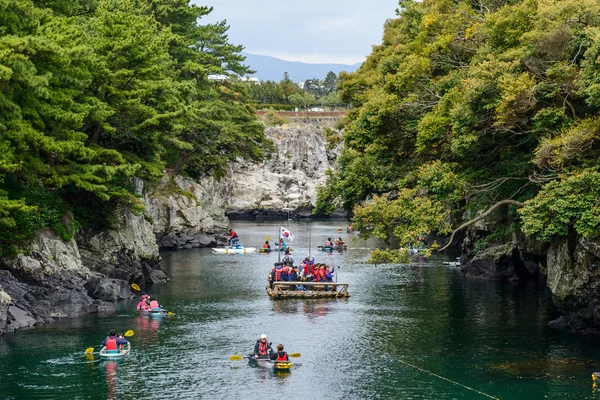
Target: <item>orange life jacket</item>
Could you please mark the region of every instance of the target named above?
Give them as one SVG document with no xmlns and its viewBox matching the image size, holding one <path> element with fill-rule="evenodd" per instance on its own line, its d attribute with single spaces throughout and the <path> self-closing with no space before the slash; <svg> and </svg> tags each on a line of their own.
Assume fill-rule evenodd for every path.
<svg viewBox="0 0 600 400">
<path fill-rule="evenodd" d="M 289 359 L 289 358 L 286 352 L 278 352 L 277 355 L 277 359 L 276 361 L 280 362 L 284 361 L 288 361 Z"/>
<path fill-rule="evenodd" d="M 105 347 L 106 347 L 106 350 L 117 350 L 117 338 L 115 337 L 109 337 L 107 339 Z"/>
<path fill-rule="evenodd" d="M 159 308 L 160 308 L 160 307 L 159 303 L 155 300 L 152 300 L 150 303 L 150 309 Z"/>
<path fill-rule="evenodd" d="M 267 354 L 268 343 L 266 342 L 263 343 L 262 339 L 260 342 L 259 340 L 259 349 L 258 347 L 259 356 L 266 356 Z"/>
</svg>

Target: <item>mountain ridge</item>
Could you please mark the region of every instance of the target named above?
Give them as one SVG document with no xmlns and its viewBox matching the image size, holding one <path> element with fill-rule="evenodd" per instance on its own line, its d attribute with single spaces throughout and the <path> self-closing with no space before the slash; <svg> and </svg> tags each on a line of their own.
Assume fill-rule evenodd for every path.
<svg viewBox="0 0 600 400">
<path fill-rule="evenodd" d="M 249 66 L 252 70 L 257 71 L 252 76 L 264 81 L 269 80 L 277 82 L 283 79 L 284 72 L 288 72 L 292 81 L 297 82 L 303 82 L 309 79 L 317 78 L 323 80 L 328 72 L 332 71 L 337 74 L 342 71 L 352 72 L 358 69 L 362 63 L 350 64 L 328 63 L 307 63 L 296 61 L 287 61 L 275 57 L 242 52 L 246 59 L 244 64 Z"/>
</svg>

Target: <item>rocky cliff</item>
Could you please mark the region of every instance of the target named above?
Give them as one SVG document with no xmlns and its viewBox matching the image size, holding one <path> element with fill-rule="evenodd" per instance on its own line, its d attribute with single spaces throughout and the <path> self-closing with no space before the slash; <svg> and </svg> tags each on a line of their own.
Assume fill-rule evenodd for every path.
<svg viewBox="0 0 600 400">
<path fill-rule="evenodd" d="M 310 217 L 315 203 L 317 186 L 325 184 L 325 172 L 334 167 L 340 148 L 328 151 L 323 132 L 325 127 L 333 129 L 339 117 L 327 117 L 311 118 L 294 118 L 286 125 L 266 128 L 266 135 L 274 142 L 275 150 L 269 159 L 258 165 L 238 163 L 231 165 L 228 175 L 219 181 L 209 178 L 197 181 L 179 176 L 168 175 L 159 182 L 152 184 L 139 183 L 138 190 L 144 197 L 146 212 L 153 224 L 153 230 L 160 248 L 170 250 L 197 247 L 209 247 L 225 243 L 230 218 L 242 219 L 304 217 Z"/>
<path fill-rule="evenodd" d="M 502 221 L 502 217 L 483 222 L 468 229 L 461 243 L 461 270 L 467 278 L 507 281 L 522 281 L 532 279 L 538 279 L 546 285 L 553 297 L 553 301 L 561 315 L 557 320 L 550 322 L 551 326 L 562 329 L 566 329 L 578 334 L 600 334 L 600 239 L 585 238 L 572 232 L 566 237 L 558 237 L 551 243 L 544 243 L 524 237 L 520 232 L 512 233 L 512 238 L 482 243 Z"/>
<path fill-rule="evenodd" d="M 122 210 L 117 217 L 119 229 L 113 229 L 101 232 L 83 231 L 67 243 L 50 230 L 43 230 L 30 244 L 27 252 L 11 258 L 0 259 L 0 334 L 65 317 L 72 317 L 94 312 L 114 312 L 114 301 L 132 296 L 129 286 L 133 282 L 140 284 L 166 282 L 167 276 L 160 266 L 160 258 L 151 225 L 143 216 L 133 214 L 128 210 Z"/>
<path fill-rule="evenodd" d="M 271 158 L 259 165 L 249 165 L 237 164 L 233 166 L 228 184 L 230 189 L 225 200 L 225 211 L 230 218 L 253 219 L 253 218 L 310 217 L 316 200 L 316 188 L 325 184 L 327 169 L 334 169 L 340 148 L 328 149 L 323 132 L 325 127 L 333 129 L 339 117 L 307 118 L 293 118 L 289 123 L 282 126 L 266 128 L 266 135 L 274 142 L 276 149 Z"/>
</svg>

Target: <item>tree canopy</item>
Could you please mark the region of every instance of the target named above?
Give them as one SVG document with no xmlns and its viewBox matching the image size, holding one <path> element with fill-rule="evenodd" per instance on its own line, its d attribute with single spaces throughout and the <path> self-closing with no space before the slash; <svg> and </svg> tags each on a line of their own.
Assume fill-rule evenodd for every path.
<svg viewBox="0 0 600 400">
<path fill-rule="evenodd" d="M 598 159 L 600 126 L 598 116 L 600 104 L 600 3 L 593 0 L 427 0 L 421 1 L 401 0 L 397 18 L 385 22 L 383 39 L 356 73 L 340 73 L 338 86 L 342 100 L 353 105 L 345 121 L 344 148 L 338 170 L 330 175 L 329 184 L 319 192 L 318 212 L 327 213 L 336 205 L 355 209 L 354 227 L 366 236 L 395 237 L 403 246 L 416 241 L 418 236 L 432 232 L 447 234 L 456 226 L 504 200 L 511 207 L 512 218 L 525 233 L 547 241 L 572 229 L 586 237 L 600 234 L 599 169 Z"/>
<path fill-rule="evenodd" d="M 67 236 L 79 225 L 94 218 L 106 221 L 111 210 L 120 204 L 135 205 L 136 201 L 131 189 L 131 177 L 159 178 L 165 168 L 194 177 L 206 175 L 223 176 L 227 162 L 238 159 L 260 162 L 272 145 L 266 138 L 249 99 L 246 86 L 232 78 L 249 73 L 241 53 L 242 47 L 229 43 L 226 22 L 202 25 L 202 18 L 213 10 L 191 4 L 186 0 L 7 0 L 0 3 L 0 255 L 5 254 L 41 227 L 50 226 Z M 216 73 L 233 77 L 223 82 L 210 81 L 207 75 Z M 69 211 L 77 217 L 67 226 L 62 222 Z"/>
</svg>

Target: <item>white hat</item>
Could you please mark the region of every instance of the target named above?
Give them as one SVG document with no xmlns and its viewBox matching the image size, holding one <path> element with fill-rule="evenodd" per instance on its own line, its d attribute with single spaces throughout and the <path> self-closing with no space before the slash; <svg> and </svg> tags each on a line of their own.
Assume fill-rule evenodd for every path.
<svg viewBox="0 0 600 400">
<path fill-rule="evenodd" d="M 261 334 L 260 338 L 262 339 L 266 339 L 267 337 L 267 335 L 265 334 Z"/>
</svg>

